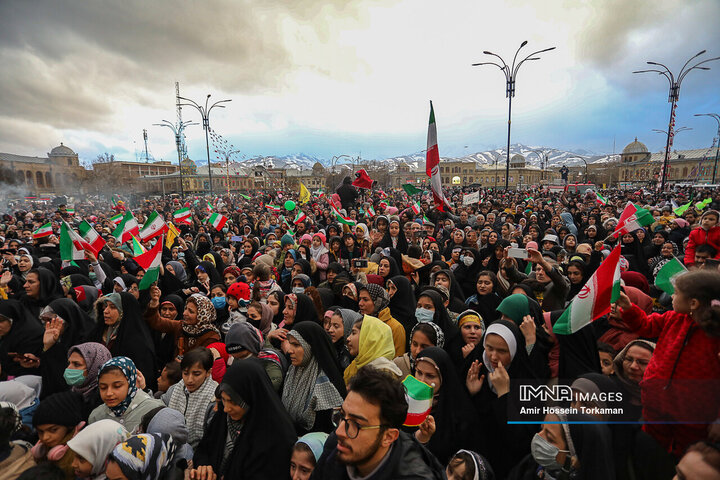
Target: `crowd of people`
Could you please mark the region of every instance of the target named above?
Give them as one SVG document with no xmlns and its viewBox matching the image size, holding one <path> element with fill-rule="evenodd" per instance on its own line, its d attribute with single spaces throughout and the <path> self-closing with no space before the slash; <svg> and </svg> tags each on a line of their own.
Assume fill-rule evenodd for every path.
<svg viewBox="0 0 720 480">
<path fill-rule="evenodd" d="M 0 221 L 0 480 L 29 479 L 395 479 L 720 479 L 720 195 L 680 188 L 669 192 L 612 190 L 571 194 L 539 189 L 514 192 L 481 190 L 480 201 L 466 206 L 461 189 L 447 192 L 451 205 L 435 206 L 426 192 L 410 196 L 403 190 L 356 189 L 347 178 L 331 196 L 318 193 L 302 202 L 294 190 L 183 198 L 175 196 L 115 202 L 96 198 L 76 199 L 72 206 L 29 201 L 12 202 Z M 607 314 L 568 336 L 553 332 L 553 326 L 574 299 L 588 294 L 584 287 L 616 245 L 620 247 L 621 293 Z M 163 241 L 159 279 L 148 286 L 141 281 L 148 272 L 134 260 L 138 246 L 116 240 L 114 216 L 130 210 L 141 227 L 154 211 L 180 232 L 176 237 L 156 236 L 142 245 L 148 250 Z M 536 422 L 522 422 L 515 409 L 519 384 L 571 386 L 572 398 L 556 404 Z M 83 260 L 62 260 L 62 224 L 77 227 L 84 219 L 106 243 L 98 252 L 87 248 Z M 430 410 L 419 426 L 408 427 L 406 418 L 413 402 L 402 382 L 409 374 L 433 388 Z M 621 213 L 629 201 L 652 212 L 652 224 L 613 236 Z M 664 265 L 676 260 L 688 269 L 673 279 L 673 293 L 655 283 Z M 180 223 L 172 213 L 188 207 L 191 215 Z M 223 225 L 207 221 L 212 211 L 228 219 Z"/>
</svg>

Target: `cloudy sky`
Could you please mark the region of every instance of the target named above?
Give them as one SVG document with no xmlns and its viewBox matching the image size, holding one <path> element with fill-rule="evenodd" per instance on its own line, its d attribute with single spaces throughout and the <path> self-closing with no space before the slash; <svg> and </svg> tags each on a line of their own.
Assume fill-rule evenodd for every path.
<svg viewBox="0 0 720 480">
<path fill-rule="evenodd" d="M 246 156 L 301 153 L 326 158 L 342 153 L 377 159 L 424 150 L 430 99 L 434 102 L 441 155 L 455 155 L 504 146 L 506 140 L 507 104 L 503 74 L 495 67 L 471 67 L 472 63 L 489 59 L 481 53 L 488 49 L 509 60 L 523 39 L 530 42 L 522 52 L 558 47 L 520 69 L 513 107 L 512 142 L 606 153 L 619 150 L 636 136 L 655 152 L 664 147 L 664 137 L 650 130 L 668 128 L 667 79 L 655 74 L 632 75 L 649 60 L 662 62 L 676 72 L 691 55 L 708 48 L 705 58 L 720 56 L 720 3 L 716 0 L 507 0 L 503 1 L 457 0 L 152 0 L 2 0 L 0 10 L 0 151 L 42 156 L 61 141 L 78 152 L 85 162 L 106 151 L 122 159 L 134 159 L 143 148 L 142 129 L 148 128 L 150 153 L 157 159 L 176 159 L 172 131 L 152 125 L 163 119 L 175 121 L 174 81 L 180 81 L 181 94 L 201 102 L 211 93 L 211 100 L 232 99 L 226 108 L 211 111 L 211 126 Z M 677 125 L 694 129 L 677 135 L 677 149 L 709 147 L 717 127 L 713 119 L 693 117 L 693 113 L 720 112 L 720 60 L 708 71 L 692 71 L 682 84 Z M 191 158 L 205 157 L 204 133 L 199 125 L 186 130 Z M 199 121 L 197 111 L 184 109 L 184 119 Z"/>
</svg>

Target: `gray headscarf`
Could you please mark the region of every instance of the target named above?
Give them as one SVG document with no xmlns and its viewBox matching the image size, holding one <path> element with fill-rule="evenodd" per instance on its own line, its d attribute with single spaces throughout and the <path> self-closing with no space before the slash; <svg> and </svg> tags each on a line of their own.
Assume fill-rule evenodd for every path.
<svg viewBox="0 0 720 480">
<path fill-rule="evenodd" d="M 254 355 L 258 355 L 261 348 L 262 336 L 260 331 L 247 322 L 238 322 L 231 325 L 226 335 L 225 339 L 226 349 L 228 353 L 236 353 L 244 350 L 248 350 Z"/>
<path fill-rule="evenodd" d="M 187 274 L 183 266 L 180 262 L 172 260 L 172 261 L 167 262 L 167 265 L 170 265 L 175 273 L 176 278 L 182 282 L 185 282 L 187 278 Z"/>
</svg>

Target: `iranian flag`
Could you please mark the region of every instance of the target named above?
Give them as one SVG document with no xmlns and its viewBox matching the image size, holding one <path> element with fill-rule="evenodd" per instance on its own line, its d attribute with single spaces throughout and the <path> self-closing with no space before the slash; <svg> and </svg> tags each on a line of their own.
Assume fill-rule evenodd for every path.
<svg viewBox="0 0 720 480">
<path fill-rule="evenodd" d="M 176 223 L 181 224 L 192 225 L 191 217 L 192 213 L 189 207 L 185 207 L 175 211 L 173 214 L 173 219 Z"/>
<path fill-rule="evenodd" d="M 411 207 L 413 212 L 416 214 L 419 214 L 421 210 L 420 204 L 417 202 L 415 202 Z"/>
<path fill-rule="evenodd" d="M 90 248 L 97 257 L 98 252 L 103 248 L 106 242 L 98 233 L 87 221 L 83 220 L 80 224 L 78 228 L 80 234 L 85 241 L 89 244 Z"/>
<path fill-rule="evenodd" d="M 245 194 L 241 193 L 239 194 L 243 199 L 247 200 L 251 200 L 251 197 Z"/>
<path fill-rule="evenodd" d="M 562 335 L 569 335 L 576 332 L 593 321 L 609 312 L 612 303 L 616 302 L 620 295 L 620 282 L 621 278 L 619 262 L 620 256 L 620 248 L 619 244 L 602 263 L 576 296 L 572 300 L 568 307 L 554 325 L 553 332 Z"/>
<path fill-rule="evenodd" d="M 140 255 L 148 251 L 147 250 L 142 244 L 138 237 L 137 237 L 133 235 L 131 240 L 131 244 L 134 257 L 135 256 Z"/>
<path fill-rule="evenodd" d="M 335 206 L 336 205 L 331 204 L 331 209 L 333 213 L 334 213 L 338 220 L 340 222 L 346 225 L 353 226 L 356 224 L 355 220 L 351 219 L 351 218 L 343 215 Z"/>
<path fill-rule="evenodd" d="M 596 201 L 601 205 L 606 205 L 607 203 L 607 199 L 599 194 L 600 193 L 596 193 Z"/>
<path fill-rule="evenodd" d="M 629 201 L 622 213 L 617 226 L 612 235 L 616 238 L 621 235 L 632 232 L 642 227 L 652 224 L 654 221 L 652 214 L 648 211 L 630 202 Z"/>
<path fill-rule="evenodd" d="M 145 270 L 145 274 L 141 280 L 138 286 L 140 290 L 148 289 L 152 284 L 158 281 L 164 242 L 162 235 L 153 248 L 140 255 L 133 257 L 136 263 Z"/>
<path fill-rule="evenodd" d="M 37 239 L 49 236 L 53 233 L 52 229 L 52 225 L 50 221 L 40 227 L 32 233 L 33 239 Z"/>
<path fill-rule="evenodd" d="M 159 235 L 166 233 L 168 230 L 168 226 L 162 217 L 157 211 L 153 211 L 142 228 L 139 232 L 139 236 L 143 242 L 145 242 Z"/>
<path fill-rule="evenodd" d="M 374 207 L 372 205 L 368 207 L 367 212 L 371 218 L 377 215 L 376 214 Z"/>
<path fill-rule="evenodd" d="M 673 257 L 672 259 L 664 264 L 657 273 L 655 281 L 655 286 L 667 293 L 671 295 L 675 292 L 674 284 L 677 277 L 688 271 L 677 258 Z"/>
<path fill-rule="evenodd" d="M 61 260 L 66 261 L 81 260 L 85 259 L 84 249 L 90 247 L 72 228 L 67 222 L 63 221 L 61 225 L 60 236 L 60 250 Z"/>
<path fill-rule="evenodd" d="M 271 211 L 276 212 L 281 212 L 283 209 L 284 208 L 276 205 L 274 205 L 269 204 L 265 206 Z"/>
<path fill-rule="evenodd" d="M 228 220 L 228 218 L 221 214 L 217 213 L 213 213 L 208 217 L 208 221 L 217 231 L 221 230 Z"/>
<path fill-rule="evenodd" d="M 112 234 L 117 240 L 118 242 L 123 243 L 130 241 L 133 235 L 137 236 L 139 233 L 139 226 L 131 211 L 128 210 L 121 221 L 114 230 Z"/>
<path fill-rule="evenodd" d="M 66 213 L 70 215 L 74 215 L 75 213 L 75 208 L 66 208 Z"/>
<path fill-rule="evenodd" d="M 423 423 L 429 414 L 431 410 L 434 390 L 431 386 L 419 380 L 412 375 L 407 375 L 403 382 L 406 392 L 405 394 L 408 405 L 407 413 L 404 425 L 414 427 Z"/>
<path fill-rule="evenodd" d="M 296 225 L 306 220 L 307 219 L 307 215 L 302 211 L 299 211 L 296 217 L 293 222 Z"/>
<path fill-rule="evenodd" d="M 109 219 L 113 224 L 118 225 L 123 219 L 124 215 L 120 213 L 113 216 Z"/>
<path fill-rule="evenodd" d="M 531 196 L 529 196 L 524 199 L 524 202 L 530 202 L 534 201 L 534 198 Z"/>
<path fill-rule="evenodd" d="M 433 106 L 431 100 L 430 104 L 431 108 L 430 114 L 427 140 L 426 161 L 426 174 L 430 179 L 430 185 L 434 203 L 437 209 L 441 211 L 445 211 L 445 206 L 450 206 L 442 191 L 441 178 L 439 167 L 440 160 L 437 142 L 437 133 Z"/>
</svg>

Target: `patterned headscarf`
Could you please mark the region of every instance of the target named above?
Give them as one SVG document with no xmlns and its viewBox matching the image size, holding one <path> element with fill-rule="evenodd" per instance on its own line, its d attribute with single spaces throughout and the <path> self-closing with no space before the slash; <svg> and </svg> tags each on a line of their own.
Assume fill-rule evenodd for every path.
<svg viewBox="0 0 720 480">
<path fill-rule="evenodd" d="M 156 480 L 163 477 L 172 465 L 173 458 L 177 447 L 169 434 L 153 434 L 134 435 L 115 447 L 109 458 L 116 462 L 124 475 L 129 480 Z"/>
<path fill-rule="evenodd" d="M 137 392 L 136 380 L 137 376 L 137 370 L 135 364 L 130 358 L 123 356 L 119 356 L 110 359 L 101 366 L 98 377 L 110 367 L 118 367 L 122 373 L 126 378 L 129 384 L 128 392 L 126 397 L 121 403 L 114 407 L 109 407 L 115 416 L 119 417 L 123 415 L 131 403 Z"/>
<path fill-rule="evenodd" d="M 370 296 L 373 301 L 375 307 L 374 314 L 376 314 L 383 310 L 388 306 L 390 302 L 390 298 L 388 292 L 382 287 L 376 284 L 371 283 L 363 287 L 369 292 Z"/>
<path fill-rule="evenodd" d="M 210 331 L 213 331 L 219 335 L 220 333 L 213 323 L 216 321 L 216 311 L 211 301 L 206 297 L 200 294 L 196 293 L 188 298 L 187 302 L 191 302 L 195 304 L 197 308 L 197 322 L 191 325 L 183 322 L 182 329 L 188 336 L 196 337 L 200 336 Z"/>
<path fill-rule="evenodd" d="M 92 396 L 98 385 L 98 374 L 100 369 L 106 362 L 112 358 L 112 355 L 104 345 L 94 342 L 88 342 L 71 347 L 68 352 L 68 358 L 75 352 L 82 356 L 86 364 L 86 380 L 82 385 L 72 387 L 73 391 L 81 393 L 86 398 Z"/>
</svg>

